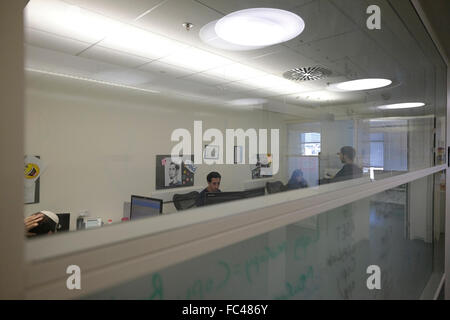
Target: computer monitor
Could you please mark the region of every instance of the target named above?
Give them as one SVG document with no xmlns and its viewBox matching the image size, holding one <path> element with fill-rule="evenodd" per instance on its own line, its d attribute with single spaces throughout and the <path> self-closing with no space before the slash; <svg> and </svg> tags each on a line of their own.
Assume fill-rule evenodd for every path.
<svg viewBox="0 0 450 320">
<path fill-rule="evenodd" d="M 244 191 L 243 193 L 245 194 L 245 198 L 250 198 L 254 197 L 263 196 L 265 195 L 265 187 L 258 187 L 260 188 L 249 189 Z"/>
<path fill-rule="evenodd" d="M 56 215 L 59 217 L 58 229 L 57 227 L 57 232 L 69 231 L 70 225 L 70 213 L 60 213 Z"/>
<path fill-rule="evenodd" d="M 142 196 L 132 195 L 131 198 L 130 221 L 131 220 L 148 217 L 152 216 L 156 216 L 162 214 L 163 200 L 159 199 L 151 198 Z"/>
<path fill-rule="evenodd" d="M 237 200 L 246 198 L 244 192 L 222 192 L 212 193 L 206 192 L 204 196 L 204 204 L 207 205 L 216 204 L 231 201 Z"/>
</svg>

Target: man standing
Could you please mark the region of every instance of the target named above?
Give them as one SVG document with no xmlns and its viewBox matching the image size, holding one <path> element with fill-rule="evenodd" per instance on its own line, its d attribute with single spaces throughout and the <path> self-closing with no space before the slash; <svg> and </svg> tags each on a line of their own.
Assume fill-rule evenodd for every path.
<svg viewBox="0 0 450 320">
<path fill-rule="evenodd" d="M 216 192 L 220 192 L 222 191 L 218 188 L 220 187 L 221 175 L 217 172 L 211 172 L 207 175 L 207 179 L 208 185 L 205 189 L 200 192 L 199 197 L 196 202 L 197 207 L 198 206 L 202 206 L 204 205 L 204 201 L 205 195 L 207 192 L 212 193 Z"/>
<path fill-rule="evenodd" d="M 356 153 L 354 148 L 350 146 L 343 146 L 338 154 L 342 163 L 344 164 L 343 168 L 335 175 L 331 182 L 337 182 L 362 177 L 362 169 L 353 163 Z"/>
</svg>

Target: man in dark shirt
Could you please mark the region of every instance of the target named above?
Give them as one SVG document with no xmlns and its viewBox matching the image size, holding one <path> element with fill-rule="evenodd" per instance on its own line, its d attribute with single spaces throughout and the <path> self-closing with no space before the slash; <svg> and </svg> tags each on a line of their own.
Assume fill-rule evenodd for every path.
<svg viewBox="0 0 450 320">
<path fill-rule="evenodd" d="M 208 185 L 205 189 L 200 192 L 199 197 L 196 202 L 196 206 L 202 206 L 204 205 L 204 201 L 205 195 L 207 192 L 213 193 L 214 192 L 220 192 L 222 191 L 218 188 L 220 187 L 221 175 L 217 172 L 211 172 L 207 175 L 207 179 Z"/>
<path fill-rule="evenodd" d="M 362 177 L 362 169 L 353 163 L 356 153 L 353 147 L 349 146 L 343 146 L 338 154 L 342 163 L 344 164 L 343 168 L 338 172 L 330 182 L 337 182 Z"/>
</svg>

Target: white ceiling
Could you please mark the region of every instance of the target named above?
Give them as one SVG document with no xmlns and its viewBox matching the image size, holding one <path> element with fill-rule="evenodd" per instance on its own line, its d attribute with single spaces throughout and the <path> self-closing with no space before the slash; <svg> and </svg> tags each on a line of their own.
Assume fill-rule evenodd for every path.
<svg viewBox="0 0 450 320">
<path fill-rule="evenodd" d="M 407 30 L 389 6 L 382 6 L 384 20 L 383 31 L 369 31 L 365 26 L 367 1 L 341 0 L 337 1 L 325 0 L 155 0 L 31 0 L 25 10 L 26 68 L 65 74 L 124 84 L 173 94 L 180 93 L 226 101 L 247 98 L 265 98 L 280 103 L 317 109 L 319 113 L 326 112 L 338 112 L 343 106 L 358 105 L 359 111 L 364 103 L 369 107 L 381 101 L 385 104 L 386 97 L 397 100 L 413 98 L 426 99 L 423 87 L 425 70 L 431 66 Z M 269 7 L 289 10 L 300 15 L 307 26 L 301 35 L 286 43 L 251 51 L 237 52 L 221 50 L 209 46 L 200 40 L 199 31 L 202 26 L 231 12 L 252 7 Z M 145 45 L 152 46 L 158 39 L 146 36 L 147 31 L 179 42 L 176 46 L 168 52 L 163 50 L 152 56 L 136 51 L 131 52 L 97 30 L 91 29 L 83 33 L 75 33 L 62 21 L 41 18 L 44 12 L 51 12 L 55 6 L 67 4 L 75 5 L 110 19 L 108 23 L 113 27 L 116 20 L 142 29 L 138 36 Z M 270 85 L 264 86 L 263 81 L 269 75 L 279 77 L 290 68 L 323 65 L 334 73 L 325 80 L 303 82 L 297 89 L 271 90 Z M 387 77 L 401 84 L 391 88 L 359 93 L 336 93 L 325 90 L 327 83 L 359 77 Z M 191 64 L 175 65 L 189 55 L 192 50 L 212 53 L 248 68 L 248 72 L 233 73 L 231 66 L 216 67 L 217 61 L 211 62 L 211 68 Z M 192 22 L 195 28 L 187 32 L 181 25 L 185 22 Z"/>
</svg>

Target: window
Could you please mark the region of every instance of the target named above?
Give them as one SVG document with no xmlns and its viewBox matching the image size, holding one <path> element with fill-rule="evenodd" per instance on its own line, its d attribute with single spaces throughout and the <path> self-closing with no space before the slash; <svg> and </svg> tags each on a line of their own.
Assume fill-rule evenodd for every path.
<svg viewBox="0 0 450 320">
<path fill-rule="evenodd" d="M 382 133 L 371 133 L 370 136 L 370 167 L 381 168 L 385 167 L 384 166 L 384 134 Z"/>
<path fill-rule="evenodd" d="M 300 136 L 301 146 L 300 144 L 301 155 L 308 156 L 318 156 L 321 150 L 320 135 L 320 133 L 317 133 L 312 132 L 308 133 L 301 133 Z"/>
</svg>

